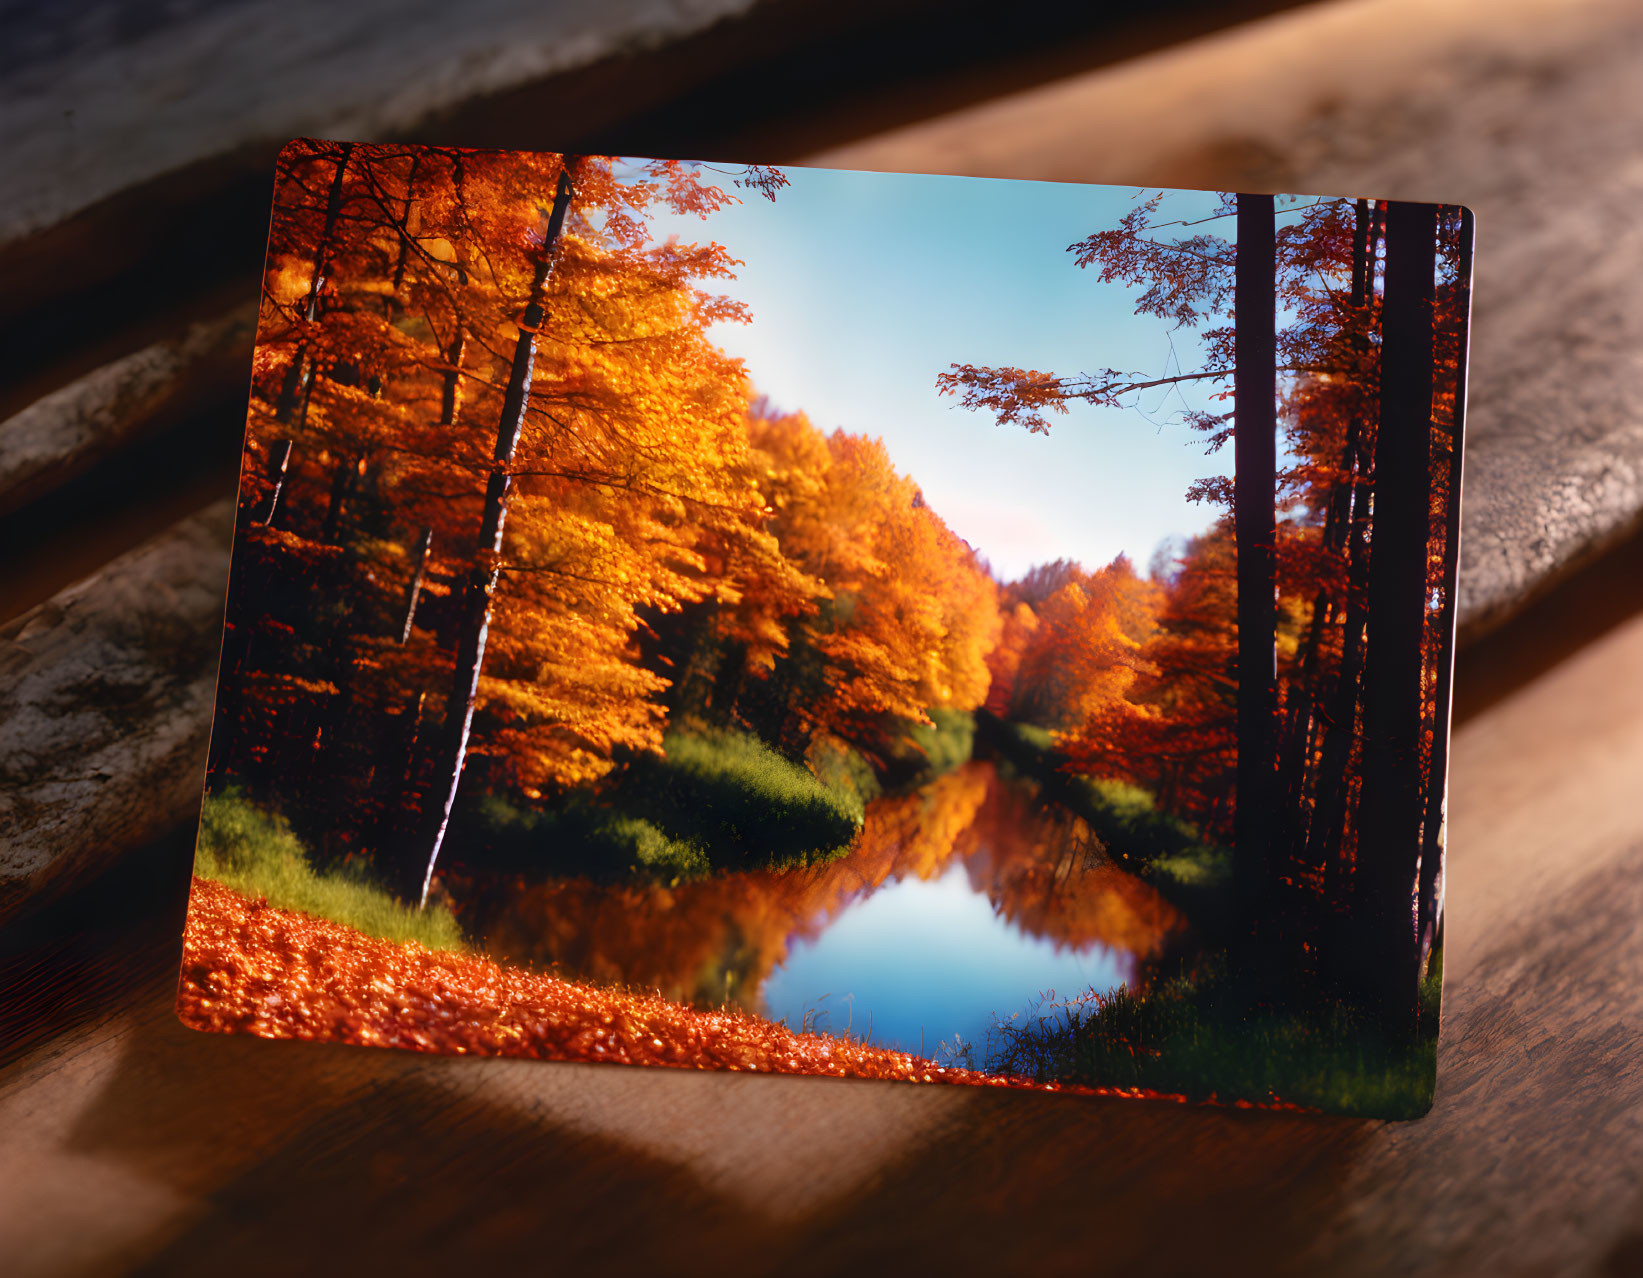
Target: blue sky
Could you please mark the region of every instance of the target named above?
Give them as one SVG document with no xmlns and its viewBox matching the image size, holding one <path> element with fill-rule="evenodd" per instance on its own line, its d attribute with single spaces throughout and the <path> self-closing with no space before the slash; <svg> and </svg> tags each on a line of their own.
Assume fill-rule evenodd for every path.
<svg viewBox="0 0 1643 1278">
<path fill-rule="evenodd" d="M 720 324 L 713 333 L 725 350 L 744 359 L 756 384 L 781 410 L 804 410 L 817 426 L 882 437 L 897 465 L 918 480 L 930 505 L 1008 581 L 1038 563 L 1066 556 L 1097 567 L 1126 552 L 1143 571 L 1160 540 L 1204 530 L 1215 512 L 1183 497 L 1192 480 L 1230 469 L 1230 454 L 1205 457 L 1199 438 L 1176 420 L 1182 407 L 1216 408 L 1201 386 L 1145 393 L 1136 412 L 1076 405 L 1043 436 L 996 425 L 990 414 L 968 412 L 935 392 L 936 375 L 953 363 L 1011 365 L 1070 374 L 1106 366 L 1152 376 L 1201 361 L 1196 336 L 1133 312 L 1133 292 L 1077 267 L 1067 245 L 1117 223 L 1138 195 L 1130 188 L 788 168 L 791 184 L 773 203 L 755 194 L 707 219 L 659 216 L 654 231 L 689 241 L 717 240 L 746 263 L 724 290 L 750 305 L 751 325 Z M 1159 218 L 1202 216 L 1214 207 L 1215 195 L 1183 192 L 1167 196 Z"/>
</svg>

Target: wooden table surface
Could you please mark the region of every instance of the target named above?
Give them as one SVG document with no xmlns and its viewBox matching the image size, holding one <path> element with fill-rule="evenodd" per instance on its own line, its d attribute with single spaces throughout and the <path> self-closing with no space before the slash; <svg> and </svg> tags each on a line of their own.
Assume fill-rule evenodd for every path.
<svg viewBox="0 0 1643 1278">
<path fill-rule="evenodd" d="M 861 1264 L 979 1271 L 1528 1274 L 1643 1274 L 1643 552 L 1633 537 L 1461 652 L 1452 771 L 1445 1007 L 1436 1109 L 1407 1124 L 945 1088 L 462 1059 L 196 1035 L 170 1013 L 190 845 L 182 830 L 148 842 L 0 934 L 0 1271 L 19 1274 L 343 1272 L 375 1269 L 830 1273 Z M 1047 89 L 826 154 L 832 164 L 965 168 L 952 149 L 961 139 L 972 157 L 1031 157 L 1051 177 L 1089 118 L 1045 103 L 1111 93 L 1130 68 Z M 1350 165 L 1292 110 L 1251 150 L 1159 145 L 1154 154 L 1109 125 L 1118 157 L 1159 162 L 1141 180 L 1238 182 L 1284 154 L 1289 176 L 1349 177 Z M 1503 407 L 1552 394 L 1545 379 L 1507 397 L 1510 368 L 1557 361 L 1525 347 L 1523 309 L 1501 297 L 1504 328 L 1474 393 Z M 148 577 L 190 604 L 209 636 L 215 526 L 190 531 L 200 555 L 153 555 Z M 1621 362 L 1570 403 L 1570 429 L 1600 447 L 1632 367 Z M 1368 153 L 1360 168 L 1390 181 L 1383 193 L 1469 199 Z M 1463 153 L 1465 133 L 1431 116 L 1426 163 Z M 98 631 L 62 594 L 36 621 Z M 172 636 L 132 642 L 157 664 L 187 644 Z M 187 780 L 189 746 L 179 737 L 178 758 L 142 775 Z M 1268 28 L 1269 50 L 1294 39 L 1303 11 Z M 29 673 L 25 617 L 10 668 Z M 197 700 L 198 672 L 183 662 L 176 685 Z M 1360 52 L 1397 63 L 1396 39 Z M 1506 217 L 1553 207 L 1543 192 Z M 1526 222 L 1517 241 L 1528 262 L 1536 242 Z M 1223 78 L 1221 105 L 1243 102 Z"/>
<path fill-rule="evenodd" d="M 1455 736 L 1444 1022 L 1436 1109 L 1420 1122 L 1396 1123 L 899 1085 L 418 1056 L 367 1049 L 214 1037 L 185 1031 L 171 1016 L 186 841 L 156 851 L 141 878 L 107 886 L 102 898 L 65 903 L 9 972 L 10 993 L 34 998 L 33 1032 L 0 1076 L 0 1251 L 11 1274 L 342 1271 L 392 1263 L 418 1270 L 552 1264 L 598 1271 L 827 1273 L 859 1263 L 926 1264 L 937 1271 L 1630 1274 L 1643 1265 L 1643 803 L 1643 615 L 1635 589 L 1643 552 L 1635 547 L 1466 654 L 1459 678 L 1464 719 Z M 1630 615 L 1615 596 L 1632 583 Z"/>
</svg>

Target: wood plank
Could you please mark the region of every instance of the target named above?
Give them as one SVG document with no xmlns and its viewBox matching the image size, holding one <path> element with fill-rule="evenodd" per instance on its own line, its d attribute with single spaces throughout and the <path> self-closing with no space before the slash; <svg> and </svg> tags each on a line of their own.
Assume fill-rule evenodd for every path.
<svg viewBox="0 0 1643 1278">
<path fill-rule="evenodd" d="M 180 336 L 154 343 L 102 366 L 39 399 L 0 423 L 0 517 L 16 511 L 103 461 L 146 434 L 162 430 L 203 399 L 226 386 L 242 393 L 249 379 L 256 320 L 254 306 L 247 304 L 215 319 L 192 325 Z"/>
<path fill-rule="evenodd" d="M 0 193 L 0 345 L 13 359 L 0 388 L 0 412 L 256 291 L 276 150 L 294 134 L 484 147 L 784 159 L 811 148 L 1136 53 L 1303 0 L 1155 0 L 1141 12 L 1119 0 L 1055 0 L 1052 22 L 991 26 L 967 19 L 987 9 L 983 1 L 893 0 L 582 0 L 535 7 L 488 0 L 469 5 L 457 29 L 438 3 L 369 0 L 342 8 L 309 0 L 121 6 L 34 6 L 0 49 L 0 151 L 14 180 Z M 748 111 L 750 87 L 774 84 L 781 93 L 757 93 L 758 111 Z"/>
<path fill-rule="evenodd" d="M 1607 1274 L 1643 1270 L 1643 1086 L 1635 1046 L 1643 1014 L 1643 807 L 1643 626 L 1636 574 L 1610 575 L 1602 637 L 1556 663 L 1579 619 L 1549 614 L 1463 653 L 1457 696 L 1471 710 L 1455 745 L 1447 999 L 1437 1109 L 1408 1125 L 874 1085 L 445 1059 L 189 1035 L 169 1015 L 189 839 L 156 841 L 0 937 L 0 1190 L 0 1255 L 20 1274 L 513 1265 L 825 1272 L 864 1262 L 976 1269 Z M 1193 92 L 1214 137 L 1176 143 L 1131 121 L 1177 117 L 1102 80 L 1111 112 L 1053 97 L 1007 128 L 960 116 L 943 138 L 984 140 L 1000 165 L 1042 143 L 1039 164 L 1156 163 L 1157 180 L 1227 185 L 1352 188 L 1378 173 L 1388 194 L 1447 195 L 1420 184 L 1446 171 L 1490 187 L 1480 231 L 1522 274 L 1494 274 L 1492 393 L 1479 366 L 1477 413 L 1515 442 L 1498 472 L 1473 468 L 1469 499 L 1495 485 L 1505 505 L 1499 542 L 1481 541 L 1522 595 L 1579 560 L 1590 515 L 1625 510 L 1637 343 L 1628 280 L 1633 189 L 1630 7 L 1512 1 L 1485 28 L 1474 6 L 1361 0 L 1292 15 L 1322 25 L 1252 27 L 1276 62 L 1231 45 L 1169 78 L 1138 71 L 1147 92 Z M 164 660 L 181 721 L 205 725 L 226 542 L 226 508 L 175 574 L 116 571 L 32 635 L 9 632 L 5 659 L 49 682 Z M 44 723 L 78 789 L 63 848 L 133 847 L 195 807 L 204 736 L 175 753 L 142 745 L 110 793 L 63 724 Z M 178 626 L 163 639 L 118 637 L 121 608 Z M 1514 692 L 1482 687 L 1484 667 L 1534 671 Z M 45 639 L 88 645 L 56 675 L 42 656 Z M 0 739 L 35 706 L 33 698 L 0 708 Z M 182 603 L 170 609 L 142 584 L 166 580 Z M 1373 96 L 1421 85 L 1402 107 Z M 18 756 L 0 751 L 8 791 Z"/>
<path fill-rule="evenodd" d="M 0 90 L 0 137 L 11 175 L 0 201 L 0 244 L 23 238 L 121 190 L 195 161 L 314 132 L 362 139 L 392 135 L 469 99 L 500 91 L 628 49 L 672 40 L 747 9 L 753 0 L 591 0 L 522 7 L 507 0 L 476 0 L 457 23 L 439 0 L 366 0 L 341 8 L 324 0 L 243 0 L 231 5 L 149 7 L 122 23 L 75 21 L 75 12 L 31 14 L 29 38 L 12 46 Z"/>
<path fill-rule="evenodd" d="M 233 506 L 223 500 L 0 629 L 0 916 L 71 881 L 97 874 L 124 853 L 169 832 L 199 803 L 221 630 Z"/>
</svg>

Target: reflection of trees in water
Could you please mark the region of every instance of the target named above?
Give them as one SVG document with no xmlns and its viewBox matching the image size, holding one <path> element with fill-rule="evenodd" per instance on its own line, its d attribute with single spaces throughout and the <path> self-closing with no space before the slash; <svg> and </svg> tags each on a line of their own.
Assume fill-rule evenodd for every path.
<svg viewBox="0 0 1643 1278">
<path fill-rule="evenodd" d="M 804 869 L 726 874 L 673 887 L 645 884 L 601 885 L 582 880 L 558 880 L 526 888 L 489 930 L 487 945 L 499 958 L 543 964 L 557 963 L 567 972 L 591 979 L 655 988 L 668 997 L 712 1005 L 725 1001 L 752 1003 L 760 985 L 787 953 L 792 938 L 816 936 L 848 902 L 898 876 L 932 877 L 950 861 L 956 842 L 985 798 L 990 770 L 976 764 L 939 778 L 916 793 L 874 801 L 854 849 L 840 860 Z"/>
<path fill-rule="evenodd" d="M 1184 925 L 1179 913 L 1150 886 L 1111 863 L 1098 836 L 1082 818 L 1061 808 L 1043 804 L 1032 785 L 994 783 L 956 850 L 966 858 L 969 881 L 976 891 L 986 893 L 998 913 L 1030 935 L 1051 939 L 1059 947 L 1074 947 L 1096 942 L 1143 959 L 1156 956 Z"/>
<path fill-rule="evenodd" d="M 971 883 L 988 894 L 996 909 L 1027 931 L 1066 944 L 1100 943 L 1145 955 L 1157 952 L 1181 921 L 1153 890 L 1092 853 L 1100 846 L 1080 820 L 1040 806 L 1029 793 L 999 780 L 990 764 L 971 763 L 909 794 L 875 800 L 854 849 L 838 861 L 797 871 L 732 873 L 671 888 L 648 884 L 601 885 L 584 880 L 562 880 L 526 887 L 488 930 L 487 947 L 501 960 L 558 966 L 569 975 L 657 990 L 671 998 L 704 1004 L 756 1003 L 758 990 L 797 939 L 815 938 L 849 904 L 895 878 L 936 878 L 956 857 L 971 859 Z"/>
</svg>

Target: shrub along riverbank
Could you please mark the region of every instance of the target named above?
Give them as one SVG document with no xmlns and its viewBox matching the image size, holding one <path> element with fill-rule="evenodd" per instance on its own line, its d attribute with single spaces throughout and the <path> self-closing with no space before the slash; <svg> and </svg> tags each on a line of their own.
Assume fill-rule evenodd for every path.
<svg viewBox="0 0 1643 1278">
<path fill-rule="evenodd" d="M 460 800 L 447 843 L 452 868 L 507 878 L 583 877 L 608 881 L 640 876 L 673 883 L 722 871 L 793 868 L 832 860 L 849 851 L 861 829 L 868 804 L 881 795 L 911 791 L 970 759 L 977 748 L 1088 823 L 1117 865 L 1153 883 L 1197 921 L 1213 911 L 1224 877 L 1224 854 L 1203 844 L 1188 825 L 1156 811 L 1150 797 L 1136 787 L 1064 773 L 1048 732 L 1031 726 L 937 709 L 928 725 L 907 725 L 876 752 L 874 765 L 847 742 L 826 736 L 813 743 L 803 763 L 787 758 L 748 732 L 693 723 L 667 733 L 663 755 L 634 758 L 604 791 L 579 791 L 533 806 L 485 792 Z M 461 945 L 461 929 L 442 905 L 418 913 L 375 884 L 362 864 L 319 865 L 283 815 L 260 808 L 245 792 L 233 790 L 206 800 L 196 872 L 281 906 L 327 917 L 389 939 L 416 939 L 435 948 Z"/>
<path fill-rule="evenodd" d="M 1134 991 L 1096 992 L 996 1024 L 984 1054 L 988 1071 L 1102 1087 L 1137 1088 L 1206 1100 L 1280 1101 L 1332 1111 L 1381 1117 L 1417 1118 L 1430 1107 L 1436 1067 L 1436 1032 L 1441 985 L 1441 951 L 1422 987 L 1421 1035 L 1412 1043 L 1391 1042 L 1369 1018 L 1339 1000 L 1320 996 L 1291 998 L 1284 1006 L 1253 1000 L 1246 985 L 1228 977 L 1228 948 L 1237 949 L 1243 930 L 1232 896 L 1230 855 L 1202 839 L 1191 825 L 1157 809 L 1150 795 L 1135 786 L 1068 773 L 1048 731 L 982 714 L 977 737 L 1004 764 L 1040 785 L 1043 796 L 1076 813 L 1090 826 L 1115 862 L 1149 882 L 1190 919 L 1199 945 L 1196 954 L 1178 956 L 1181 974 Z"/>
<path fill-rule="evenodd" d="M 690 723 L 667 732 L 662 756 L 634 757 L 602 790 L 577 791 L 531 806 L 495 794 L 460 799 L 448 844 L 451 863 L 482 873 L 497 870 L 529 877 L 574 876 L 612 880 L 641 874 L 675 882 L 723 871 L 796 868 L 835 859 L 848 851 L 862 827 L 867 804 L 882 794 L 908 791 L 963 764 L 973 755 L 976 719 L 968 713 L 935 709 L 928 724 L 905 724 L 876 755 L 876 766 L 848 742 L 830 736 L 815 740 L 800 763 L 744 730 Z"/>
<path fill-rule="evenodd" d="M 496 868 L 532 876 L 581 875 L 602 880 L 648 874 L 672 882 L 722 870 L 795 867 L 835 858 L 847 851 L 861 827 L 866 803 L 848 765 L 840 758 L 825 781 L 745 732 L 723 731 L 670 732 L 664 742 L 664 756 L 635 759 L 605 794 L 576 792 L 536 807 L 526 807 L 496 795 L 482 796 L 460 810 L 450 838 L 452 861 L 481 869 Z"/>
</svg>

